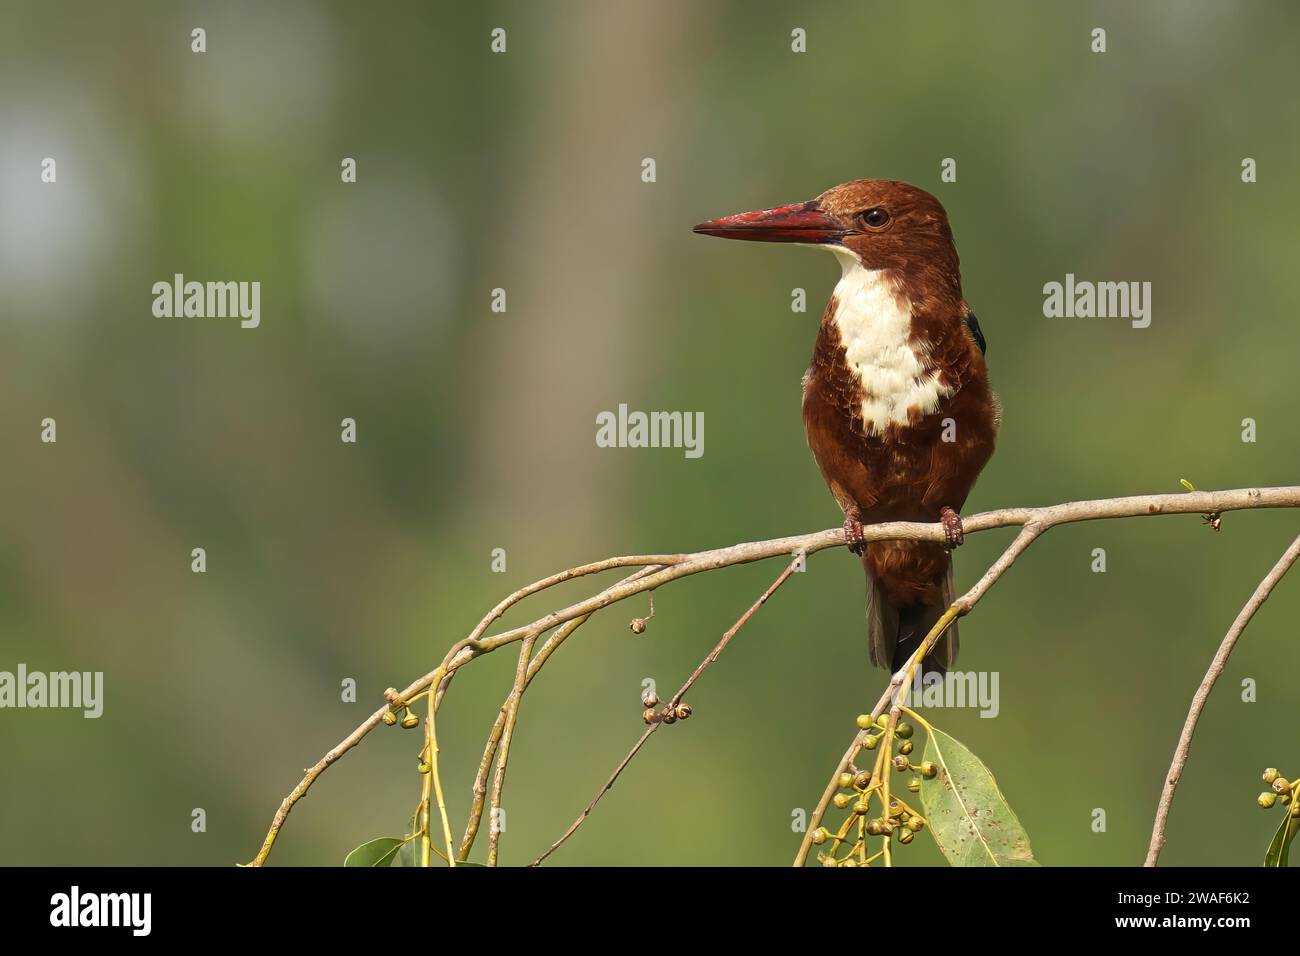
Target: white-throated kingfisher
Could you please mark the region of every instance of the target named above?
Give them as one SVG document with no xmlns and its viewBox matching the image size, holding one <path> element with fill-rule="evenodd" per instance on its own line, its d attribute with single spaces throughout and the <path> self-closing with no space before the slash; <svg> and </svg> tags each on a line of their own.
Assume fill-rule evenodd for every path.
<svg viewBox="0 0 1300 956">
<path fill-rule="evenodd" d="M 803 418 L 809 447 L 834 498 L 844 512 L 845 543 L 863 559 L 868 581 L 868 633 L 872 663 L 895 671 L 904 664 L 954 598 L 950 551 L 963 540 L 959 510 L 994 449 L 1001 410 L 988 382 L 984 335 L 962 292 L 958 257 L 945 210 L 934 196 L 910 184 L 888 180 L 856 180 L 831 188 L 812 201 L 725 217 L 694 226 L 697 233 L 727 238 L 812 245 L 836 254 L 843 271 L 821 319 L 811 363 L 803 379 Z M 863 542 L 862 524 L 895 521 L 943 522 L 947 543 L 899 540 Z M 924 659 L 923 670 L 942 673 L 954 663 L 959 645 L 955 622 Z"/>
</svg>

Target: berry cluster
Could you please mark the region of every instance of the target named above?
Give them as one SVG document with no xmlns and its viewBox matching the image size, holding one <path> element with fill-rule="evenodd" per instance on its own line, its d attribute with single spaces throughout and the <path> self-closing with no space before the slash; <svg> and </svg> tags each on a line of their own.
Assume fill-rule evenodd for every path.
<svg viewBox="0 0 1300 956">
<path fill-rule="evenodd" d="M 939 773 L 936 765 L 929 761 L 912 765 L 914 725 L 901 720 L 890 730 L 888 717 L 883 714 L 876 718 L 864 714 L 857 718 L 858 728 L 865 732 L 861 744 L 862 751 L 877 751 L 873 770 L 859 769 L 852 760 L 838 779 L 839 790 L 831 800 L 836 809 L 849 811 L 842 825 L 834 832 L 823 825 L 812 833 L 811 843 L 828 848 L 819 852 L 818 858 L 823 866 L 869 866 L 878 859 L 890 865 L 890 843 L 909 844 L 926 825 L 924 816 L 898 796 L 890 794 L 890 773 L 910 774 L 905 787 L 912 793 L 920 792 L 922 779 L 933 779 Z M 872 837 L 882 838 L 875 853 L 870 852 L 867 840 Z"/>
</svg>

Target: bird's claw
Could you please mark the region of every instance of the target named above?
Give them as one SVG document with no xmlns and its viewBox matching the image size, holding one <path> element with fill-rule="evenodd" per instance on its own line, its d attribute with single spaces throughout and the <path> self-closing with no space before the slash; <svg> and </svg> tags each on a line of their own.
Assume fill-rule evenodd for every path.
<svg viewBox="0 0 1300 956">
<path fill-rule="evenodd" d="M 948 550 L 953 550 L 964 542 L 964 531 L 960 515 L 949 506 L 944 506 L 940 513 L 940 519 L 944 532 Z"/>
<path fill-rule="evenodd" d="M 845 516 L 843 528 L 846 545 L 852 553 L 859 556 L 863 553 L 865 542 L 862 525 L 859 514 L 855 511 L 848 511 Z"/>
</svg>

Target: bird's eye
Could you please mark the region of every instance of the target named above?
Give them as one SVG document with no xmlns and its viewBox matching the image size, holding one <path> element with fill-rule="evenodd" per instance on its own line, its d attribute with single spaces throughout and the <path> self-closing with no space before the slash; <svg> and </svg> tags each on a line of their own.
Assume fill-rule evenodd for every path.
<svg viewBox="0 0 1300 956">
<path fill-rule="evenodd" d="M 863 222 L 867 225 L 874 228 L 879 228 L 885 225 L 889 220 L 889 214 L 882 208 L 877 207 L 868 210 L 863 213 L 861 217 Z"/>
</svg>

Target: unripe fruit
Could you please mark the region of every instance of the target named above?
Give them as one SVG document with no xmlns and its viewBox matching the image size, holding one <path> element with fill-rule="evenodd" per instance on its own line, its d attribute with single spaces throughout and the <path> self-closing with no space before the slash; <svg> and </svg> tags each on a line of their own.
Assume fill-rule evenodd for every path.
<svg viewBox="0 0 1300 956">
<path fill-rule="evenodd" d="M 869 821 L 866 825 L 866 831 L 869 835 L 878 836 L 883 833 L 883 825 L 881 820 L 877 818 Z"/>
<path fill-rule="evenodd" d="M 430 765 L 422 760 L 417 764 L 417 769 L 420 774 L 426 774 L 430 772 Z"/>
<path fill-rule="evenodd" d="M 419 717 L 408 709 L 401 721 L 401 726 L 405 729 L 413 729 L 419 725 Z"/>
<path fill-rule="evenodd" d="M 821 845 L 827 841 L 829 834 L 825 827 L 819 827 L 812 833 L 811 842 L 815 845 Z"/>
<path fill-rule="evenodd" d="M 888 723 L 888 716 L 882 712 L 876 719 L 876 725 L 882 729 L 886 727 Z"/>
<path fill-rule="evenodd" d="M 1266 791 L 1259 794 L 1257 801 L 1259 806 L 1265 809 L 1269 809 L 1275 805 L 1277 799 L 1277 795 L 1270 791 Z"/>
<path fill-rule="evenodd" d="M 851 799 L 849 795 L 844 793 L 837 793 L 833 799 L 833 802 L 837 809 L 843 809 L 847 807 Z"/>
<path fill-rule="evenodd" d="M 900 722 L 896 727 L 895 734 L 899 737 L 905 740 L 910 738 L 914 735 L 914 730 L 913 726 L 905 722 Z"/>
<path fill-rule="evenodd" d="M 910 830 L 914 832 L 920 832 L 924 827 L 924 821 L 917 817 L 913 817 L 907 821 L 907 825 Z"/>
<path fill-rule="evenodd" d="M 1275 793 L 1280 794 L 1288 793 L 1290 789 L 1290 784 L 1286 778 L 1278 776 L 1272 783 L 1272 789 Z"/>
<path fill-rule="evenodd" d="M 903 844 L 907 844 L 913 841 L 914 837 L 913 831 L 905 828 L 900 831 L 898 838 L 899 842 Z"/>
<path fill-rule="evenodd" d="M 866 750 L 875 750 L 879 743 L 879 736 L 868 736 L 864 741 L 863 745 Z"/>
<path fill-rule="evenodd" d="M 910 766 L 910 762 L 907 756 L 901 754 L 893 758 L 893 765 L 897 770 L 902 771 L 908 770 Z"/>
<path fill-rule="evenodd" d="M 923 776 L 928 779 L 931 779 L 937 776 L 938 770 L 937 766 L 932 761 L 926 761 L 921 764 L 920 769 Z"/>
<path fill-rule="evenodd" d="M 899 747 L 899 752 L 905 755 L 911 754 L 914 748 L 914 747 L 911 741 L 904 741 Z"/>
<path fill-rule="evenodd" d="M 1275 768 L 1269 768 L 1264 771 L 1262 780 L 1267 784 L 1271 784 L 1280 776 L 1279 771 Z"/>
<path fill-rule="evenodd" d="M 868 800 L 858 800 L 855 804 L 853 810 L 856 815 L 864 816 L 870 812 L 870 805 Z"/>
<path fill-rule="evenodd" d="M 868 714 L 861 714 L 856 719 L 856 724 L 860 729 L 865 730 L 873 726 L 873 722 L 871 716 Z"/>
<path fill-rule="evenodd" d="M 921 781 L 915 777 L 908 781 L 907 788 L 909 791 L 915 793 L 919 792 L 921 788 Z"/>
<path fill-rule="evenodd" d="M 398 721 L 396 714 L 390 710 L 384 712 L 382 719 L 383 723 L 388 726 L 396 725 Z"/>
<path fill-rule="evenodd" d="M 852 773 L 845 771 L 839 775 L 838 782 L 838 786 L 842 789 L 848 789 L 852 787 L 854 782 L 854 776 Z"/>
<path fill-rule="evenodd" d="M 856 774 L 852 781 L 853 786 L 861 791 L 865 789 L 871 784 L 872 774 L 868 771 L 863 770 Z"/>
</svg>

